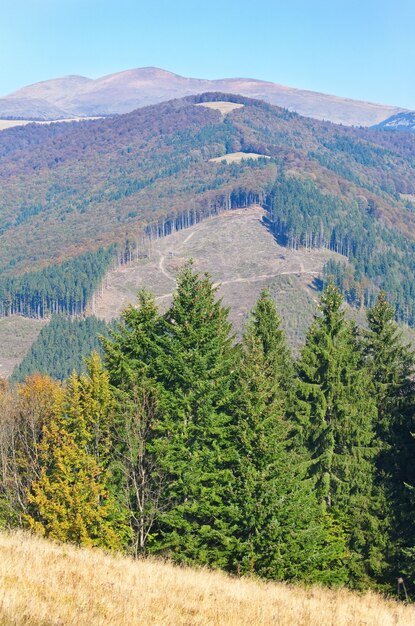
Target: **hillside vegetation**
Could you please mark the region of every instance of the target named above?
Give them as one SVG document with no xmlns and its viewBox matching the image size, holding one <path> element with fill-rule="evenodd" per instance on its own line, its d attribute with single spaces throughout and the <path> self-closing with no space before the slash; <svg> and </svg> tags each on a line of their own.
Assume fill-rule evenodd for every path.
<svg viewBox="0 0 415 626">
<path fill-rule="evenodd" d="M 380 293 L 374 306 L 367 312 L 367 329 L 361 329 L 346 319 L 341 293 L 331 281 L 326 285 L 299 356 L 292 358 L 270 290 L 262 289 L 238 340 L 212 280 L 187 263 L 181 270 L 170 306 L 159 312 L 155 298 L 145 289 L 139 292 L 138 307 L 126 306 L 116 327 L 103 340 L 104 366 L 96 352 L 87 359 L 85 374 L 73 373 L 63 384 L 36 373 L 19 385 L 0 383 L 0 527 L 27 528 L 52 539 L 139 555 L 159 555 L 182 564 L 219 568 L 236 575 L 255 575 L 269 580 L 396 592 L 396 580 L 403 577 L 409 597 L 415 597 L 413 512 L 415 476 L 413 462 L 414 354 L 406 347 L 384 293 Z M 86 323 L 74 325 L 81 331 L 88 327 Z"/>
<path fill-rule="evenodd" d="M 292 329 L 293 345 L 297 348 L 310 319 L 294 310 L 298 301 L 310 313 L 315 292 L 303 288 L 306 271 L 333 277 L 355 310 L 374 304 L 379 289 L 384 289 L 395 308 L 396 319 L 412 326 L 415 322 L 415 160 L 415 135 L 344 127 L 308 119 L 256 100 L 218 93 L 172 101 L 114 118 L 57 125 L 30 126 L 6 130 L 0 135 L 0 316 L 21 315 L 44 320 L 57 313 L 81 316 L 99 306 L 96 296 L 104 287 L 103 317 L 115 317 L 120 302 L 133 301 L 136 286 L 155 284 L 160 303 L 171 292 L 172 276 L 178 267 L 174 241 L 187 241 L 178 257 L 197 255 L 206 244 L 202 267 L 208 269 L 229 295 L 238 327 L 258 292 L 255 282 L 267 284 L 275 295 L 290 292 L 287 316 L 283 298 L 277 303 Z M 243 239 L 229 227 L 225 239 L 220 232 L 216 245 L 211 235 L 194 250 L 190 228 L 211 222 L 213 228 L 221 223 L 210 219 L 254 204 L 264 207 L 267 226 L 281 247 L 271 247 L 271 234 L 267 244 L 268 256 L 261 251 L 255 221 L 247 221 Z M 252 270 L 239 276 L 235 258 L 241 263 L 248 250 Z M 299 259 L 298 267 L 283 268 L 290 257 Z M 293 279 L 274 276 L 289 271 Z M 270 259 L 285 256 L 270 268 Z M 103 279 L 111 267 L 118 271 Z M 224 259 L 231 265 L 222 273 Z M 169 250 L 163 261 L 161 249 Z M 112 280 L 120 286 L 111 291 Z"/>
<path fill-rule="evenodd" d="M 61 125 L 19 127 L 5 131 L 0 136 L 1 193 L 0 197 L 1 235 L 0 270 L 15 273 L 81 252 L 112 241 L 139 243 L 145 226 L 161 219 L 160 233 L 169 232 L 172 226 L 168 218 L 194 212 L 208 215 L 245 202 L 241 188 L 261 201 L 278 173 L 297 174 L 315 179 L 318 187 L 351 202 L 360 196 L 374 200 L 378 214 L 396 227 L 413 228 L 415 218 L 395 194 L 414 192 L 412 159 L 414 141 L 407 157 L 404 146 L 396 140 L 386 142 L 385 132 L 349 129 L 304 118 L 261 102 L 242 99 L 246 105 L 223 116 L 218 111 L 196 106 L 189 100 L 174 101 L 139 110 L 117 118 Z M 274 157 L 254 163 L 247 160 L 237 164 L 209 163 L 209 159 L 240 151 Z"/>
<path fill-rule="evenodd" d="M 99 550 L 80 549 L 67 545 L 60 545 L 22 533 L 2 533 L 0 535 L 0 585 L 2 589 L 2 601 L 0 607 L 0 622 L 5 626 L 146 626 L 154 625 L 173 626 L 213 625 L 218 626 L 333 626 L 412 626 L 415 619 L 415 608 L 393 602 L 373 593 L 359 594 L 344 590 L 332 591 L 316 587 L 304 587 L 262 582 L 243 578 L 232 578 L 222 573 L 175 566 L 166 562 L 149 559 L 135 561 L 124 556 L 109 555 Z"/>
</svg>

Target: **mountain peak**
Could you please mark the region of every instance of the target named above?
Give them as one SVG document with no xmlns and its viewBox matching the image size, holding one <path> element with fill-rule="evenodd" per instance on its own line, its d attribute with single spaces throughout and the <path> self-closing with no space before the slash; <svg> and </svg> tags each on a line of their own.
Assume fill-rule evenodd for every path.
<svg viewBox="0 0 415 626">
<path fill-rule="evenodd" d="M 141 107 L 176 98 L 208 92 L 217 92 L 237 94 L 264 101 L 296 112 L 302 115 L 348 125 L 365 126 L 374 125 L 406 109 L 402 108 L 365 102 L 284 86 L 276 83 L 248 78 L 230 78 L 215 80 L 184 77 L 167 70 L 152 66 L 146 66 L 109 74 L 93 80 L 84 76 L 71 75 L 29 85 L 0 100 L 0 118 L 8 117 L 33 119 L 33 100 L 43 100 L 45 112 L 51 104 L 62 112 L 61 117 L 78 117 L 108 115 L 126 113 Z"/>
</svg>

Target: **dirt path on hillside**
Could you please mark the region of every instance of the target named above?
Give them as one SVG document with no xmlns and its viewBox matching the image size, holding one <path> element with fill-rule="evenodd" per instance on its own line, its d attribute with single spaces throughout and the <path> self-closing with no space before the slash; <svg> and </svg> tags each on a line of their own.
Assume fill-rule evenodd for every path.
<svg viewBox="0 0 415 626">
<path fill-rule="evenodd" d="M 159 252 L 160 256 L 158 266 L 159 269 L 162 274 L 171 281 L 175 283 L 176 281 L 176 279 L 169 274 L 164 267 L 165 256 L 160 253 Z"/>
<path fill-rule="evenodd" d="M 253 282 L 270 279 L 284 275 L 292 275 L 307 274 L 317 276 L 319 275 L 319 272 L 310 270 L 305 270 L 302 263 L 302 269 L 297 270 L 293 271 L 283 271 L 278 273 L 258 275 L 254 277 L 241 278 L 241 277 L 225 281 L 219 281 L 214 283 L 214 287 L 236 283 L 246 283 Z"/>
</svg>

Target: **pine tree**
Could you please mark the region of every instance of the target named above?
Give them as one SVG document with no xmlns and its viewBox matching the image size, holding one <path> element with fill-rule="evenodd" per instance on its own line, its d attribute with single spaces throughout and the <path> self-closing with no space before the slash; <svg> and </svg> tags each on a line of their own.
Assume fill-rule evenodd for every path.
<svg viewBox="0 0 415 626">
<path fill-rule="evenodd" d="M 105 363 L 109 373 L 109 378 L 116 405 L 116 415 L 114 430 L 117 445 L 114 453 L 118 491 L 128 511 L 132 542 L 132 549 L 135 555 L 146 550 L 148 541 L 152 538 L 153 528 L 159 513 L 164 504 L 161 499 L 161 486 L 163 482 L 163 472 L 149 448 L 151 440 L 155 435 L 155 422 L 157 418 L 158 396 L 158 382 L 156 374 L 156 363 L 160 350 L 160 337 L 164 328 L 153 297 L 149 292 L 143 290 L 138 293 L 138 307 L 128 306 L 121 315 L 121 322 L 116 330 L 111 332 L 110 338 L 103 338 Z"/>
<path fill-rule="evenodd" d="M 380 292 L 376 304 L 367 312 L 368 328 L 365 338 L 366 354 L 370 371 L 373 378 L 378 415 L 376 423 L 376 433 L 380 450 L 376 460 L 376 483 L 379 494 L 383 501 L 383 514 L 388 537 L 389 582 L 394 584 L 395 578 L 413 567 L 413 563 L 406 563 L 405 553 L 411 544 L 409 538 L 414 536 L 415 526 L 413 519 L 413 495 L 408 485 L 415 485 L 414 461 L 415 457 L 415 443 L 412 433 L 414 429 L 414 393 L 415 389 L 413 380 L 414 358 L 412 351 L 403 343 L 402 334 L 394 320 L 395 310 L 388 302 L 384 293 Z"/>
<path fill-rule="evenodd" d="M 106 470 L 109 466 L 112 447 L 111 432 L 113 427 L 115 407 L 114 398 L 110 388 L 109 374 L 103 367 L 100 356 L 97 352 L 93 352 L 85 361 L 87 369 L 87 375 L 82 375 L 78 378 L 80 386 L 80 395 L 83 416 L 85 420 L 90 442 L 88 449 L 89 453 L 93 455 L 97 463 Z"/>
<path fill-rule="evenodd" d="M 274 304 L 264 291 L 252 312 L 252 317 L 244 336 L 242 356 L 238 371 L 238 392 L 236 399 L 238 462 L 236 470 L 236 492 L 238 512 L 236 567 L 241 573 L 255 573 L 263 577 L 282 580 L 322 581 L 333 584 L 343 582 L 345 573 L 342 564 L 345 549 L 340 535 L 336 536 L 328 526 L 329 520 L 322 511 L 315 495 L 313 481 L 306 479 L 307 459 L 300 457 L 292 448 L 292 433 L 285 414 L 285 400 L 287 381 L 287 369 L 281 369 L 290 361 Z"/>
<path fill-rule="evenodd" d="M 363 363 L 362 352 L 356 329 L 351 323 L 346 322 L 342 308 L 342 298 L 337 288 L 330 282 L 321 298 L 320 307 L 321 314 L 315 318 L 308 333 L 298 366 L 297 400 L 296 415 L 301 423 L 304 442 L 313 457 L 312 474 L 315 478 L 318 497 L 325 508 L 342 527 L 348 538 L 349 560 L 348 564 L 350 583 L 360 587 L 368 584 L 371 575 L 379 571 L 381 558 L 379 546 L 381 542 L 373 489 L 373 459 L 375 455 L 373 425 L 376 415 L 371 379 Z"/>
<path fill-rule="evenodd" d="M 160 351 L 158 337 L 162 333 L 161 320 L 155 301 L 154 296 L 144 289 L 138 293 L 138 307 L 130 305 L 121 313 L 121 321 L 116 330 L 110 332 L 110 338 L 101 337 L 104 348 L 104 363 L 110 375 L 110 384 L 119 389 L 128 390 L 131 384 L 144 376 L 151 378 L 154 374 L 153 370 L 156 358 Z"/>
<path fill-rule="evenodd" d="M 54 416 L 44 428 L 44 434 L 40 449 L 41 469 L 39 478 L 33 482 L 28 499 L 31 505 L 31 509 L 25 520 L 32 529 L 54 539 L 71 542 L 80 545 L 95 545 L 113 549 L 121 547 L 125 538 L 125 527 L 122 514 L 109 490 L 109 474 L 96 458 L 93 451 L 95 434 L 90 428 L 92 420 L 88 412 L 90 407 L 83 396 L 82 383 L 74 373 L 69 380 L 63 402 L 55 407 Z"/>
<path fill-rule="evenodd" d="M 235 352 L 227 310 L 215 299 L 216 291 L 208 275 L 200 277 L 188 263 L 179 275 L 177 289 L 171 306 L 164 318 L 165 327 L 162 345 L 163 351 L 157 362 L 160 391 L 160 414 L 152 446 L 166 480 L 165 501 L 169 509 L 160 516 L 157 530 L 158 534 L 152 545 L 153 552 L 161 552 L 183 562 L 194 562 L 223 567 L 230 566 L 236 515 L 231 506 L 234 480 L 233 471 L 236 456 L 234 438 L 235 434 L 229 409 L 232 393 L 232 382 L 235 365 Z"/>
</svg>

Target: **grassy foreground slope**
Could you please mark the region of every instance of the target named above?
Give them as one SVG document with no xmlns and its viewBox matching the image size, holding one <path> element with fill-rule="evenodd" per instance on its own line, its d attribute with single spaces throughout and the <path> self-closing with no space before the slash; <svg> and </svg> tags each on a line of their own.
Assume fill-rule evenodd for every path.
<svg viewBox="0 0 415 626">
<path fill-rule="evenodd" d="M 409 626 L 415 623 L 415 608 L 389 601 L 373 593 L 359 595 L 343 590 L 334 591 L 261 582 L 254 580 L 232 578 L 222 573 L 182 568 L 153 560 L 134 561 L 121 555 L 111 556 L 98 550 L 80 549 L 67 545 L 59 545 L 21 533 L 4 533 L 0 533 L 0 587 L 2 591 L 0 606 L 0 623 L 5 626 L 43 626 L 62 625 L 69 626 L 196 625 L 224 625 L 332 626 L 361 625 L 370 626 Z"/>
</svg>

